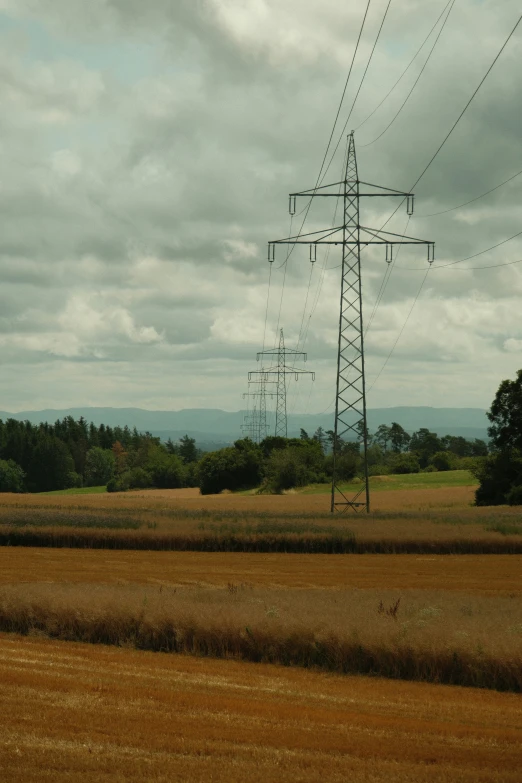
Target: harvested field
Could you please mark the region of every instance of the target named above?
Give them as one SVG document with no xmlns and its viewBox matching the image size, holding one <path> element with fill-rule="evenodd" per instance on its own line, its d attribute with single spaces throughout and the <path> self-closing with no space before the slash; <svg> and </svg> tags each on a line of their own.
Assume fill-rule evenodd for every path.
<svg viewBox="0 0 522 783">
<path fill-rule="evenodd" d="M 519 781 L 522 762 L 522 703 L 519 696 L 424 684 L 326 675 L 302 670 L 177 656 L 159 656 L 142 652 L 0 636 L 0 768 L 8 783 L 129 781 L 193 781 L 281 783 L 288 781 L 342 783 L 405 783 L 514 783 Z"/>
<path fill-rule="evenodd" d="M 522 557 L 517 555 L 451 556 L 369 555 L 347 556 L 224 553 L 115 551 L 20 548 L 0 547 L 0 584 L 29 583 L 33 582 L 101 584 L 136 583 L 160 586 L 193 585 L 225 586 L 230 583 L 270 587 L 307 588 L 416 589 L 460 591 L 489 595 L 522 594 Z"/>
</svg>

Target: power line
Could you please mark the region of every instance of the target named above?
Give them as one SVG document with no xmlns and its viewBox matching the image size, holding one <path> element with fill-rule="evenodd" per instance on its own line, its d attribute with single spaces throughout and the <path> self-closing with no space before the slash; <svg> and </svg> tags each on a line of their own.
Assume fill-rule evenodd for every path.
<svg viewBox="0 0 522 783">
<path fill-rule="evenodd" d="M 328 154 L 331 145 L 346 93 L 351 76 L 355 60 L 364 28 L 371 1 L 372 0 L 368 0 L 355 47 L 346 81 L 333 125 L 330 136 L 321 165 L 315 186 L 312 190 L 315 193 L 321 181 L 321 177 Z M 309 213 L 312 202 L 311 197 L 304 210 L 302 210 L 299 214 L 305 213 L 301 226 L 298 232 L 297 237 L 301 236 L 301 233 Z M 292 245 L 287 257 L 284 263 L 286 264 L 296 245 Z"/>
<path fill-rule="evenodd" d="M 462 208 L 479 200 L 502 187 L 522 174 L 522 170 L 521 170 L 493 188 L 470 200 L 452 208 L 433 213 L 421 215 L 416 215 L 416 218 L 427 218 L 442 215 Z"/>
<path fill-rule="evenodd" d="M 327 173 L 336 154 L 347 127 L 354 108 L 364 82 L 385 22 L 392 0 L 388 0 L 388 2 L 369 57 L 362 77 L 347 118 L 345 122 L 344 126 L 329 163 L 321 177 L 321 174 L 332 139 L 345 95 L 348 81 L 346 83 L 339 109 L 334 124 L 323 162 L 320 170 L 318 184 L 322 183 Z M 300 341 L 309 295 L 313 270 L 312 265 L 308 286 L 299 335 L 298 342 L 298 347 Z M 369 1 L 367 7 L 361 30 L 361 34 L 370 4 Z M 312 197 L 309 202 L 311 206 Z M 335 214 L 337 213 L 337 208 Z M 352 64 L 353 67 L 353 59 Z"/>
<path fill-rule="evenodd" d="M 394 266 L 401 250 L 402 244 L 399 245 L 396 257 L 388 266 L 379 291 L 365 331 L 365 337 L 370 329 L 377 311 L 379 307 L 385 292 Z M 403 234 L 406 234 L 411 217 L 409 214 L 408 217 Z"/>
<path fill-rule="evenodd" d="M 400 76 L 385 96 L 372 112 L 367 116 L 365 120 L 358 125 L 354 130 L 357 131 L 372 117 L 388 98 L 398 85 L 424 47 L 424 46 L 431 36 L 452 0 L 448 0 L 448 2 L 432 27 L 421 45 Z"/>
<path fill-rule="evenodd" d="M 381 34 L 388 12 L 392 0 L 389 0 L 371 52 L 357 92 L 355 96 L 347 118 L 344 125 L 333 153 L 327 166 L 323 174 L 319 184 L 321 184 L 325 177 L 330 167 L 345 133 L 363 84 Z"/>
<path fill-rule="evenodd" d="M 418 178 L 409 190 L 412 191 L 424 176 L 452 134 L 477 94 L 500 57 L 522 20 L 521 14 L 516 23 L 482 79 L 455 122 L 438 148 Z"/>
<path fill-rule="evenodd" d="M 507 262 L 503 262 L 498 264 L 482 266 L 478 267 L 469 267 L 461 268 L 457 267 L 452 271 L 466 271 L 488 269 L 492 269 L 501 267 L 514 265 L 522 263 L 522 259 L 515 261 Z M 439 266 L 437 267 L 432 267 L 432 269 L 439 269 L 444 267 Z"/>
<path fill-rule="evenodd" d="M 410 188 L 411 193 L 424 176 L 437 157 L 457 126 L 474 99 L 490 73 L 510 40 L 514 34 L 522 19 L 521 15 L 492 62 L 475 90 L 434 154 L 417 179 Z M 396 208 L 382 226 L 383 229 L 389 223 L 400 207 L 403 201 Z M 388 277 L 387 285 L 391 276 L 392 270 L 390 270 Z"/>
<path fill-rule="evenodd" d="M 424 63 L 412 87 L 408 93 L 405 99 L 392 119 L 380 134 L 370 142 L 361 146 L 364 148 L 370 146 L 376 142 L 388 131 L 400 114 L 408 101 L 424 72 L 448 20 L 455 3 L 455 0 L 450 0 L 451 4 L 446 16 Z"/>
<path fill-rule="evenodd" d="M 503 245 L 517 237 L 522 235 L 522 230 L 514 235 L 490 247 L 472 255 L 462 259 L 444 264 L 431 267 L 437 269 L 445 268 L 459 264 L 477 257 L 486 253 L 498 247 Z M 398 267 L 399 269 L 403 269 L 411 271 L 419 271 L 419 268 Z M 498 266 L 504 265 L 503 263 Z"/>
<path fill-rule="evenodd" d="M 269 268 L 269 275 L 267 297 L 267 301 L 266 306 L 264 327 L 263 336 L 263 352 L 265 348 L 267 326 L 269 306 L 270 295 L 271 285 L 272 265 L 270 263 Z"/>
<path fill-rule="evenodd" d="M 344 100 L 348 87 L 359 46 L 371 2 L 371 0 L 368 0 L 356 43 L 347 77 L 345 83 L 327 146 L 323 158 L 316 182 L 315 189 L 318 187 L 323 170 L 333 138 Z M 279 313 L 275 337 L 274 348 L 277 341 L 277 337 L 279 328 L 285 285 L 288 262 L 295 248 L 295 244 L 288 247 L 287 251 L 286 258 L 279 268 L 284 267 L 284 273 L 280 304 Z M 303 219 L 297 237 L 301 236 L 305 224 L 312 204 L 311 198 L 306 207 Z M 290 234 L 292 233 L 290 228 Z"/>
<path fill-rule="evenodd" d="M 385 361 L 378 374 L 369 388 L 368 392 L 369 394 L 374 387 L 388 363 L 402 335 L 421 293 L 430 271 L 430 267 L 428 267 L 419 289 L 408 314 L 404 323 Z"/>
<path fill-rule="evenodd" d="M 330 254 L 331 246 L 329 245 L 326 250 L 318 284 L 305 330 L 303 337 L 303 348 L 306 342 L 311 319 L 314 314 L 318 304 L 324 281 L 325 274 Z M 340 200 L 342 193 L 342 181 L 339 184 L 338 196 L 336 200 L 335 208 L 332 223 L 332 230 L 337 223 L 337 216 Z M 346 169 L 346 164 L 348 153 L 348 141 L 347 139 L 345 152 L 343 156 L 343 164 L 341 172 L 341 176 L 342 178 Z"/>
<path fill-rule="evenodd" d="M 410 188 L 411 193 L 424 176 L 435 160 L 450 137 L 481 88 L 515 32 L 517 28 L 522 20 L 522 15 L 521 15 L 500 49 L 475 90 L 454 123 L 437 149 L 417 179 Z M 401 202 L 392 213 L 384 224 L 382 228 L 386 226 L 400 208 L 403 202 Z"/>
</svg>

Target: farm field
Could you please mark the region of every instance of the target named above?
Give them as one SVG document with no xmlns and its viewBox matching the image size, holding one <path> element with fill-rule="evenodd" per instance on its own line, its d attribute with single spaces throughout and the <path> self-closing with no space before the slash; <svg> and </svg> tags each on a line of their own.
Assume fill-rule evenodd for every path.
<svg viewBox="0 0 522 783">
<path fill-rule="evenodd" d="M 481 595 L 497 595 L 522 594 L 522 555 L 423 556 L 407 555 L 290 555 L 282 554 L 124 551 L 77 550 L 71 549 L 0 547 L 0 585 L 30 583 L 71 583 L 121 585 L 133 583 L 158 587 L 184 585 L 225 587 L 230 583 L 272 588 L 386 589 L 409 590 L 416 589 L 472 592 Z"/>
<path fill-rule="evenodd" d="M 519 780 L 522 757 L 522 701 L 514 694 L 360 677 L 343 677 L 289 668 L 167 655 L 0 635 L 0 766 L 4 779 L 10 783 L 129 781 L 213 781 L 217 783 L 306 781 L 397 783 L 514 783 Z"/>
<path fill-rule="evenodd" d="M 263 661 L 349 672 L 371 672 L 411 679 L 484 686 L 504 690 L 522 690 L 522 556 L 506 556 L 310 555 L 266 554 L 76 550 L 1 547 L 0 552 L 0 630 L 43 634 L 54 638 L 257 661 Z"/>
<path fill-rule="evenodd" d="M 73 495 L 0 495 L 0 543 L 13 545 L 140 549 L 261 552 L 360 553 L 485 554 L 522 553 L 522 511 L 516 507 L 479 508 L 472 506 L 474 487 L 450 485 L 455 478 L 449 475 L 450 484 L 444 487 L 417 487 L 382 490 L 373 497 L 373 512 L 368 515 L 330 515 L 328 497 L 320 494 L 290 494 L 282 496 L 231 494 L 200 496 L 197 490 L 151 490 L 126 493 Z M 422 474 L 430 479 L 439 474 Z M 412 477 L 393 477 L 404 481 Z"/>
<path fill-rule="evenodd" d="M 332 781 L 490 781 L 519 781 L 522 758 L 522 563 L 522 515 L 519 508 L 474 508 L 472 485 L 383 489 L 374 495 L 374 512 L 368 516 L 330 516 L 324 494 L 199 496 L 195 490 L 145 491 L 122 494 L 0 496 L 0 535 L 42 535 L 45 546 L 0 546 L 0 766 L 9 781 L 187 780 Z M 413 543 L 425 549 L 414 554 L 330 554 L 275 551 L 153 551 L 158 543 L 205 539 L 280 541 L 354 540 L 364 546 L 386 541 L 403 552 Z M 458 553 L 466 544 L 482 547 L 481 554 L 434 554 L 447 546 Z M 491 553 L 503 545 L 511 554 Z"/>
</svg>

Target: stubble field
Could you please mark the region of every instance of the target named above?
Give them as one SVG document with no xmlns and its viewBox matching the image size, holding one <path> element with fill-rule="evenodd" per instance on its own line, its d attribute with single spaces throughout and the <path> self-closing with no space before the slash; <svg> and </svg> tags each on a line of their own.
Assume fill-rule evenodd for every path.
<svg viewBox="0 0 522 783">
<path fill-rule="evenodd" d="M 288 668 L 167 655 L 0 635 L 0 770 L 8 783 L 136 781 L 238 783 L 245 780 L 255 783 L 315 783 L 319 780 L 335 783 L 519 783 L 522 758 L 522 702 L 515 694 L 359 677 L 342 677 Z"/>
</svg>

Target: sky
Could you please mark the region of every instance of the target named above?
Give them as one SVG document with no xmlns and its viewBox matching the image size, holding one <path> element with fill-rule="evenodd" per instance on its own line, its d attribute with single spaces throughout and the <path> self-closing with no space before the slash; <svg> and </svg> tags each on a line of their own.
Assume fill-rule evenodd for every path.
<svg viewBox="0 0 522 783">
<path fill-rule="evenodd" d="M 340 248 L 320 252 L 312 269 L 307 246 L 296 247 L 285 266 L 285 248 L 279 248 L 269 281 L 267 242 L 297 232 L 301 220 L 288 216 L 288 193 L 315 186 L 353 55 L 366 4 L 329 0 L 176 0 L 0 0 L 0 207 L 0 411 L 89 406 L 137 407 L 165 410 L 201 408 L 243 409 L 248 371 L 257 369 L 256 352 L 273 347 L 281 327 L 288 347 L 308 352 L 307 368 L 317 374 L 289 384 L 289 412 L 321 413 L 333 409 L 340 284 Z M 401 405 L 488 407 L 502 378 L 513 378 L 522 364 L 522 264 L 497 265 L 522 260 L 522 236 L 482 253 L 520 231 L 522 176 L 460 209 L 427 218 L 476 198 L 521 170 L 522 24 L 446 144 L 416 188 L 416 212 L 409 222 L 403 204 L 386 229 L 436 242 L 436 259 L 419 292 L 427 267 L 425 249 L 401 247 L 377 310 L 373 311 L 387 267 L 382 249 L 363 250 L 362 265 L 368 405 L 373 408 Z M 519 2 L 392 0 L 375 51 L 351 112 L 388 0 L 372 0 L 333 138 L 338 147 L 324 183 L 341 180 L 346 131 L 354 129 L 360 179 L 403 191 L 410 189 L 456 120 L 520 15 Z M 361 223 L 379 229 L 396 207 L 395 199 L 368 199 L 362 206 Z M 315 231 L 332 224 L 334 202 L 316 199 L 303 230 Z M 452 10 L 421 76 L 442 21 L 387 99 L 379 105 L 410 62 L 445 8 Z M 395 121 L 387 128 L 420 75 L 416 86 Z"/>
</svg>

